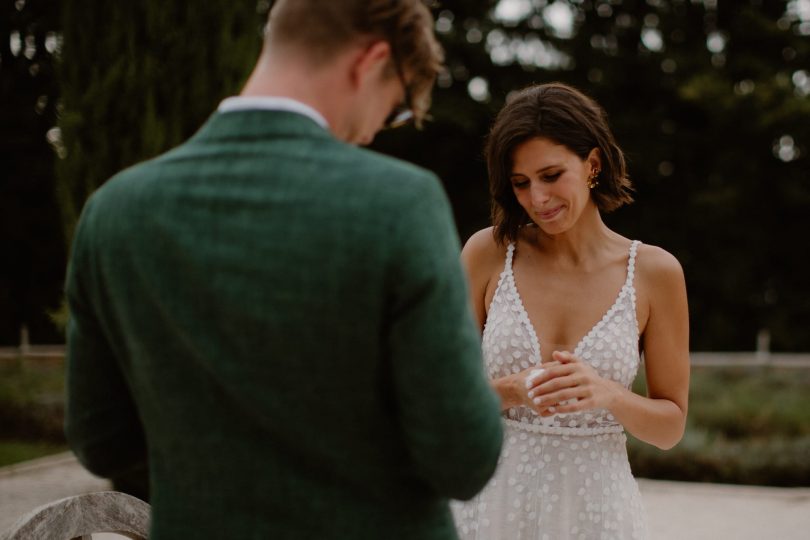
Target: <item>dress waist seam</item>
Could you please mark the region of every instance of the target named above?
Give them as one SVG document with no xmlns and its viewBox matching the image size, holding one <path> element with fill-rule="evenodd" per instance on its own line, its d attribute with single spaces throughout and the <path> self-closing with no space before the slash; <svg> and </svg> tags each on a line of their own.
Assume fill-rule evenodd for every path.
<svg viewBox="0 0 810 540">
<path fill-rule="evenodd" d="M 506 418 L 502 419 L 506 426 L 513 427 L 531 433 L 551 435 L 584 436 L 591 436 L 609 434 L 616 434 L 623 433 L 624 429 L 622 425 L 618 424 L 596 427 L 573 427 L 551 426 L 518 421 Z"/>
</svg>

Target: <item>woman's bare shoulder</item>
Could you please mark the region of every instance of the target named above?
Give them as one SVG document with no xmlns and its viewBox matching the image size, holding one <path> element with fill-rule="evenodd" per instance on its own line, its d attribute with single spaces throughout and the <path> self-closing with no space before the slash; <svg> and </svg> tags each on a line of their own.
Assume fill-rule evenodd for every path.
<svg viewBox="0 0 810 540">
<path fill-rule="evenodd" d="M 639 277 L 653 288 L 661 286 L 679 286 L 683 284 L 684 280 L 684 275 L 682 267 L 680 263 L 675 256 L 662 248 L 654 245 L 642 244 L 639 246 L 636 262 L 636 271 Z"/>
<path fill-rule="evenodd" d="M 499 244 L 495 237 L 495 232 L 493 227 L 488 227 L 472 234 L 465 244 L 463 250 L 477 257 L 488 258 L 502 258 L 506 250 L 506 245 Z"/>
<path fill-rule="evenodd" d="M 469 264 L 473 264 L 477 266 L 489 267 L 496 264 L 501 264 L 504 259 L 506 249 L 506 245 L 499 244 L 494 235 L 494 230 L 492 226 L 478 231 L 471 236 L 464 245 L 462 252 L 462 258 Z"/>
</svg>

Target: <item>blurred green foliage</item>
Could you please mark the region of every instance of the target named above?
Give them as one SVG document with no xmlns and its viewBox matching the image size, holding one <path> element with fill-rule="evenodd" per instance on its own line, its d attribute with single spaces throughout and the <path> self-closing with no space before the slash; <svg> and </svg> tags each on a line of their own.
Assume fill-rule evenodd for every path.
<svg viewBox="0 0 810 540">
<path fill-rule="evenodd" d="M 59 163 L 58 171 L 60 200 L 64 213 L 64 228 L 69 239 L 85 200 L 94 190 L 122 168 L 165 151 L 186 139 L 204 122 L 222 98 L 238 91 L 259 52 L 264 13 L 257 13 L 256 1 L 215 0 L 199 3 L 153 1 L 100 3 L 87 0 L 76 0 L 64 5 L 62 23 L 64 45 L 60 64 L 61 98 L 64 108 L 59 121 L 67 157 Z"/>
<path fill-rule="evenodd" d="M 675 480 L 787 486 L 810 486 L 810 393 L 810 369 L 780 369 L 764 367 L 734 368 L 697 367 L 693 370 L 686 430 L 682 441 L 674 449 L 663 451 L 630 437 L 628 447 L 632 469 L 637 476 Z M 645 394 L 644 379 L 641 375 L 634 386 L 636 392 Z"/>
<path fill-rule="evenodd" d="M 800 437 L 810 437 L 810 381 L 810 371 L 802 369 L 783 370 L 763 368 L 738 368 L 722 370 L 703 368 L 694 368 L 698 373 L 690 390 L 695 402 L 689 412 L 690 423 L 730 440 L 742 438 L 765 438 L 775 436 Z"/>
<path fill-rule="evenodd" d="M 810 246 L 803 236 L 810 227 L 810 173 L 810 22 L 794 0 L 723 0 L 700 2 L 689 0 L 443 0 L 431 2 L 437 21 L 436 30 L 447 51 L 447 67 L 434 92 L 433 120 L 421 133 L 409 128 L 381 133 L 373 148 L 427 166 L 442 178 L 453 205 L 462 240 L 488 224 L 488 190 L 481 148 L 491 121 L 510 91 L 535 82 L 566 81 L 583 89 L 605 106 L 619 142 L 626 149 L 638 202 L 607 217 L 607 222 L 622 234 L 669 249 L 684 265 L 689 293 L 693 350 L 751 350 L 759 329 L 769 329 L 774 350 L 810 351 Z M 165 150 L 190 136 L 223 97 L 236 92 L 248 73 L 260 48 L 260 29 L 270 3 L 266 0 L 215 1 L 194 5 L 174 2 L 101 3 L 18 0 L 6 3 L 9 24 L 0 27 L 0 93 L 17 101 L 0 100 L 0 114 L 34 118 L 38 95 L 48 96 L 43 120 L 1 138 L 4 155 L 14 157 L 16 180 L 1 180 L 2 201 L 21 201 L 27 189 L 31 194 L 11 222 L 2 221 L 1 240 L 16 256 L 0 270 L 0 302 L 13 306 L 12 311 L 0 310 L 0 343 L 16 343 L 18 326 L 29 320 L 33 341 L 42 342 L 55 334 L 43 313 L 58 307 L 65 245 L 53 237 L 69 238 L 80 208 L 91 191 L 120 169 Z M 35 170 L 52 170 L 55 151 L 60 153 L 56 194 L 64 216 L 61 224 L 53 220 L 54 181 L 35 183 Z M 6 44 L 13 30 L 33 38 L 35 54 L 12 53 Z M 50 146 L 41 142 L 58 109 L 61 137 Z M 40 146 L 24 156 L 12 142 L 22 135 Z M 54 29 L 61 37 L 53 54 L 38 45 Z M 49 75 L 58 59 L 59 88 Z"/>
<path fill-rule="evenodd" d="M 638 477 L 683 481 L 776 486 L 787 487 L 809 487 L 810 481 L 810 437 L 794 438 L 776 437 L 765 440 L 749 439 L 733 441 L 714 437 L 699 431 L 689 430 L 679 445 L 664 454 L 655 448 L 629 438 L 628 452 L 633 473 Z"/>
<path fill-rule="evenodd" d="M 64 446 L 65 442 L 63 429 L 64 407 L 64 374 L 61 362 L 40 364 L 21 358 L 17 360 L 3 359 L 0 363 L 0 439 L 4 444 L 8 442 L 17 449 L 27 447 L 21 443 L 37 445 L 41 443 L 46 446 Z"/>
<path fill-rule="evenodd" d="M 67 446 L 63 444 L 43 442 L 16 441 L 0 440 L 0 467 L 54 454 L 67 450 Z"/>
</svg>

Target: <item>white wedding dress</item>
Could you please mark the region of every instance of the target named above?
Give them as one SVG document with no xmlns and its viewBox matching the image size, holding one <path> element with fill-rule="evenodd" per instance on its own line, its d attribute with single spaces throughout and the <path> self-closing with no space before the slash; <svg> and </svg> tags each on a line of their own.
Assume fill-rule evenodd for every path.
<svg viewBox="0 0 810 540">
<path fill-rule="evenodd" d="M 505 435 L 504 446 L 495 476 L 478 496 L 467 502 L 454 501 L 452 506 L 459 534 L 463 540 L 527 540 L 608 539 L 623 540 L 647 538 L 646 521 L 638 487 L 629 467 L 624 429 L 607 410 L 601 409 L 542 418 L 527 407 L 516 407 L 504 411 Z M 488 376 L 492 379 L 518 372 L 540 363 L 540 345 L 517 290 L 511 268 L 515 247 L 511 243 L 507 249 L 506 262 L 489 310 L 483 334 L 483 351 Z M 635 256 L 640 242 L 634 240 L 629 253 L 626 280 L 614 303 L 603 317 L 576 346 L 574 354 L 592 365 L 601 376 L 616 381 L 629 388 L 636 375 L 640 361 L 634 282 Z"/>
</svg>

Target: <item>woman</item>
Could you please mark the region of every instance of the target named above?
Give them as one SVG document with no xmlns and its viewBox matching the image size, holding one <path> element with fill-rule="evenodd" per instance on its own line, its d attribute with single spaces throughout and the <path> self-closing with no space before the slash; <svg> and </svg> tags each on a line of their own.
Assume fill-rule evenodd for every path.
<svg viewBox="0 0 810 540">
<path fill-rule="evenodd" d="M 530 87 L 516 94 L 497 116 L 486 146 L 495 226 L 474 234 L 461 254 L 469 275 L 472 300 L 482 332 L 486 370 L 502 402 L 506 430 L 504 448 L 495 477 L 475 499 L 454 506 L 459 531 L 463 539 L 618 539 L 647 538 L 646 525 L 638 488 L 629 468 L 624 430 L 641 440 L 667 450 L 682 438 L 687 410 L 689 369 L 687 304 L 683 271 L 674 257 L 662 249 L 625 238 L 604 225 L 601 215 L 632 201 L 623 155 L 610 131 L 602 108 L 570 86 L 556 83 Z M 644 351 L 648 395 L 644 397 L 629 391 Z"/>
</svg>

